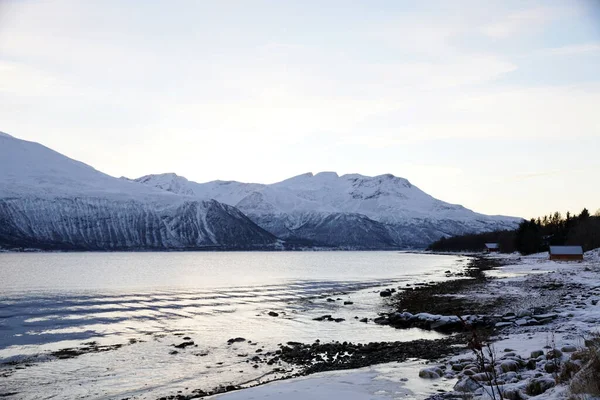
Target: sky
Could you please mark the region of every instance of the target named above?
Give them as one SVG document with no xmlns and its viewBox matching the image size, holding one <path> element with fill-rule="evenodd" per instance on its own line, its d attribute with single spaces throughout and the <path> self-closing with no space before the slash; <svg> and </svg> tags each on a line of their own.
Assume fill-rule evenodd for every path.
<svg viewBox="0 0 600 400">
<path fill-rule="evenodd" d="M 198 183 L 217 179 L 272 183 L 306 172 L 332 171 L 370 175 L 389 173 L 405 178 L 434 197 L 484 213 L 532 217 L 556 211 L 578 212 L 585 206 L 593 212 L 600 206 L 600 1 L 436 1 L 366 0 L 362 1 L 310 0 L 130 1 L 0 0 L 0 130 L 22 139 L 38 142 L 113 176 L 137 177 L 148 174 L 174 172 Z"/>
</svg>

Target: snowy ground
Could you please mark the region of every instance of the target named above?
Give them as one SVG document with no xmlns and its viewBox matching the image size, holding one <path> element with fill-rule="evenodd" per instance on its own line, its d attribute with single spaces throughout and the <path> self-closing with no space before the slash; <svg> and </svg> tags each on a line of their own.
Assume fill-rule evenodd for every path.
<svg viewBox="0 0 600 400">
<path fill-rule="evenodd" d="M 561 262 L 549 261 L 546 253 L 523 257 L 519 255 L 494 255 L 490 257 L 505 259 L 509 264 L 488 274 L 496 278 L 483 289 L 462 293 L 464 297 L 477 301 L 498 297 L 506 297 L 513 300 L 507 304 L 507 322 L 498 331 L 492 347 L 498 362 L 498 378 L 507 396 L 526 398 L 526 387 L 534 382 L 551 387 L 534 397 L 538 399 L 559 399 L 568 397 L 568 388 L 566 384 L 555 385 L 557 373 L 551 372 L 551 363 L 566 364 L 573 355 L 584 347 L 584 341 L 600 330 L 600 248 L 586 253 L 583 262 Z M 318 374 L 307 377 L 278 382 L 217 396 L 219 400 L 258 399 L 350 399 L 354 400 L 411 398 L 422 399 L 437 395 L 449 398 L 463 395 L 452 390 L 471 387 L 468 392 L 476 398 L 490 398 L 490 390 L 473 383 L 473 379 L 467 377 L 472 354 L 466 352 L 460 356 L 441 360 L 435 365 L 427 365 L 417 360 L 405 363 L 383 364 L 349 372 L 338 372 Z M 531 316 L 539 312 L 542 307 L 553 321 L 542 325 L 533 324 Z M 436 371 L 442 377 L 431 379 L 419 378 L 419 371 Z M 562 349 L 555 361 L 549 358 L 552 349 Z"/>
</svg>

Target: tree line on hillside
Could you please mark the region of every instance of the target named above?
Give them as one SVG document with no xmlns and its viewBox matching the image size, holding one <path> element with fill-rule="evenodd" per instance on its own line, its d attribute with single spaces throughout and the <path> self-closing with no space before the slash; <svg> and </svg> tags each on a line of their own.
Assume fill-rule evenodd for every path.
<svg viewBox="0 0 600 400">
<path fill-rule="evenodd" d="M 482 251 L 487 243 L 498 243 L 501 252 L 511 253 L 517 251 L 523 254 L 530 254 L 545 251 L 552 245 L 581 245 L 585 251 L 600 247 L 600 209 L 592 216 L 585 207 L 579 215 L 571 215 L 568 211 L 564 217 L 558 212 L 540 218 L 523 221 L 516 230 L 509 230 L 489 232 L 477 234 L 470 234 L 440 239 L 429 246 L 427 250 L 438 251 Z"/>
</svg>

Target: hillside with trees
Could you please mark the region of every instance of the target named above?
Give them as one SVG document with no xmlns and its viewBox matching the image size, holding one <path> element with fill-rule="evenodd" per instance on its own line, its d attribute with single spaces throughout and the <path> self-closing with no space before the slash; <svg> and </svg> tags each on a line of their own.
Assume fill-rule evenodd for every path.
<svg viewBox="0 0 600 400">
<path fill-rule="evenodd" d="M 571 215 L 568 211 L 564 216 L 559 212 L 522 222 L 515 231 L 499 231 L 477 234 L 463 235 L 440 239 L 429 246 L 427 250 L 438 251 L 482 251 L 486 243 L 494 242 L 499 244 L 500 251 L 508 253 L 518 251 L 523 254 L 529 254 L 546 251 L 550 245 L 581 245 L 585 251 L 600 247 L 600 209 L 592 216 L 585 207 L 579 215 Z"/>
</svg>

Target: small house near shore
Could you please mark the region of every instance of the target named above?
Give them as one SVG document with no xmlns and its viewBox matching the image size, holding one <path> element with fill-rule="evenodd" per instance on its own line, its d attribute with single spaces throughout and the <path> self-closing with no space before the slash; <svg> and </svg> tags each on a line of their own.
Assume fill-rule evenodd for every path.
<svg viewBox="0 0 600 400">
<path fill-rule="evenodd" d="M 550 260 L 574 261 L 579 260 L 583 260 L 583 251 L 582 246 L 550 246 L 549 255 Z"/>
<path fill-rule="evenodd" d="M 499 252 L 500 248 L 498 243 L 485 243 L 485 252 Z"/>
</svg>

